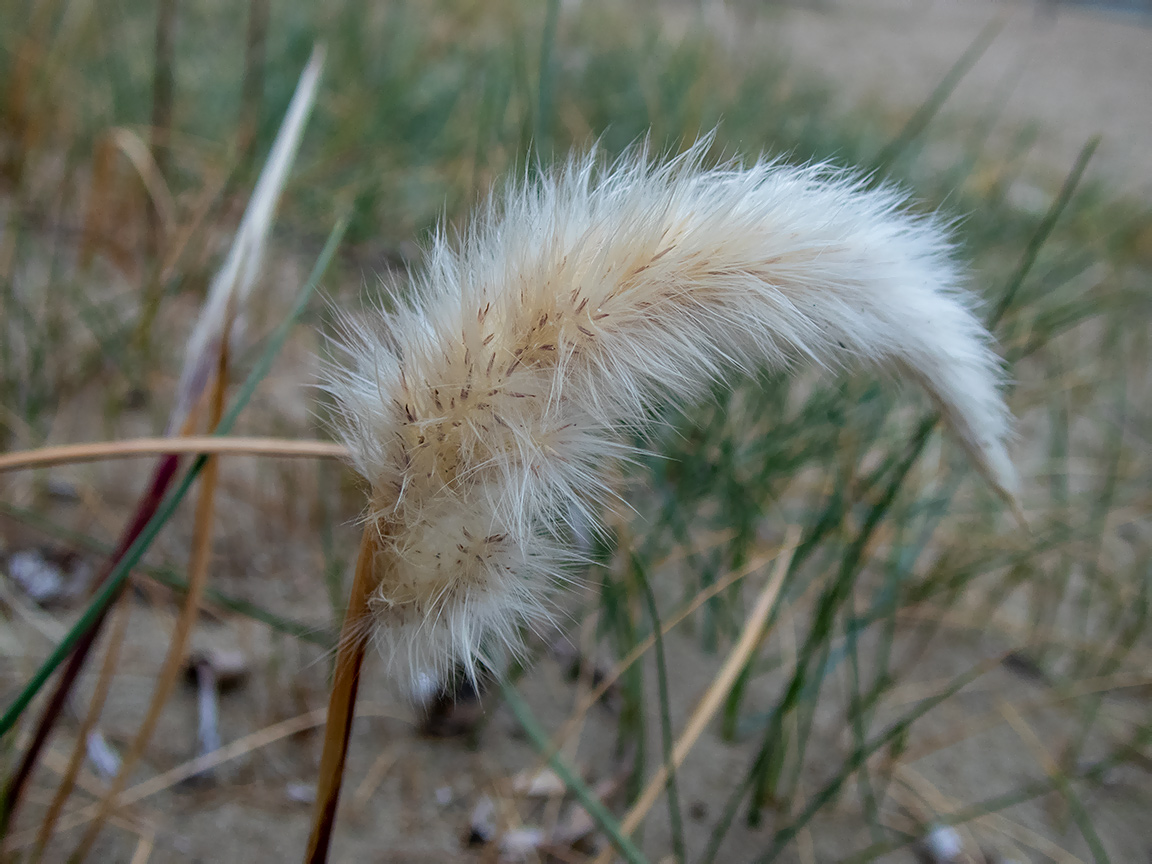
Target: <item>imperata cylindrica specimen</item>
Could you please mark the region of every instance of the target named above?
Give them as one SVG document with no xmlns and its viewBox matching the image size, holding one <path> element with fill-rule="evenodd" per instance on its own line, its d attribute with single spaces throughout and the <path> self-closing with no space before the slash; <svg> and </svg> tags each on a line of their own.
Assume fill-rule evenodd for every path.
<svg viewBox="0 0 1152 864">
<path fill-rule="evenodd" d="M 896 371 L 923 384 L 980 470 L 1006 497 L 1014 495 L 1016 478 L 1005 447 L 1011 421 L 1000 392 L 1002 372 L 988 333 L 973 313 L 943 224 L 905 209 L 902 195 L 826 166 L 790 167 L 770 161 L 703 167 L 704 142 L 680 157 L 659 163 L 641 149 L 609 165 L 591 154 L 514 185 L 488 202 L 460 238 L 436 237 L 422 271 L 394 293 L 394 308 L 348 323 L 342 358 L 328 373 L 353 465 L 371 485 L 368 525 L 378 532 L 371 626 L 384 655 L 405 674 L 440 676 L 458 662 L 471 672 L 507 647 L 515 648 L 520 622 L 544 614 L 548 591 L 573 558 L 566 548 L 571 513 L 594 525 L 613 461 L 629 452 L 624 443 L 652 423 L 654 404 L 692 402 L 722 375 L 809 360 L 829 366 L 863 363 Z"/>
</svg>

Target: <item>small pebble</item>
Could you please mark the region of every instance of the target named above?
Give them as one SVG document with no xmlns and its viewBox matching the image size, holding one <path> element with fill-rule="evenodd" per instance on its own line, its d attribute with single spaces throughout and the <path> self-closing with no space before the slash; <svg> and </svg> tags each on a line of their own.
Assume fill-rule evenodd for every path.
<svg viewBox="0 0 1152 864">
<path fill-rule="evenodd" d="M 435 790 L 435 797 L 438 804 L 442 807 L 446 807 L 452 802 L 453 794 L 451 787 L 447 786 L 441 786 Z"/>
<path fill-rule="evenodd" d="M 287 784 L 285 790 L 285 795 L 290 801 L 307 804 L 314 803 L 316 799 L 316 787 L 312 784 L 300 782 L 294 782 Z"/>
<path fill-rule="evenodd" d="M 963 844 L 957 831 L 949 826 L 933 826 L 923 840 L 923 849 L 934 864 L 948 864 L 958 860 L 963 851 Z"/>
<path fill-rule="evenodd" d="M 566 790 L 565 784 L 551 768 L 545 768 L 537 772 L 521 772 L 514 777 L 512 783 L 514 792 L 519 795 L 536 798 L 547 797 L 557 797 L 564 794 Z"/>
<path fill-rule="evenodd" d="M 512 862 L 524 861 L 536 857 L 537 850 L 545 841 L 544 831 L 536 828 L 521 828 L 505 832 L 500 841 L 500 860 Z"/>
<path fill-rule="evenodd" d="M 470 815 L 470 831 L 468 839 L 468 845 L 479 845 L 486 844 L 492 841 L 496 834 L 496 815 L 495 804 L 489 796 L 483 795 L 477 802 Z"/>
<path fill-rule="evenodd" d="M 86 741 L 86 749 L 89 760 L 103 779 L 107 781 L 112 779 L 119 773 L 121 762 L 118 755 L 107 742 L 100 730 L 92 730 L 88 735 Z"/>
<path fill-rule="evenodd" d="M 30 549 L 13 553 L 8 560 L 8 574 L 33 601 L 42 604 L 56 600 L 64 595 L 64 575 L 61 566 L 47 560 L 38 549 Z"/>
</svg>

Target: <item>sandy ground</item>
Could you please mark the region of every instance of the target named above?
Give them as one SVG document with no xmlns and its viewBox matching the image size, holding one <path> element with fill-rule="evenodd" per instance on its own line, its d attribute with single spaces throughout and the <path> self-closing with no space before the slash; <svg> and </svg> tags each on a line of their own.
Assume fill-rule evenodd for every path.
<svg viewBox="0 0 1152 864">
<path fill-rule="evenodd" d="M 999 21 L 1003 27 L 974 69 L 965 77 L 948 103 L 946 111 L 972 117 L 999 111 L 1005 125 L 1039 124 L 1041 135 L 1034 148 L 1034 162 L 1047 173 L 1065 173 L 1086 141 L 1095 134 L 1103 136 L 1091 173 L 1143 198 L 1152 193 L 1152 17 L 1019 0 L 815 0 L 782 6 L 776 15 L 762 19 L 768 38 L 797 63 L 833 83 L 843 105 L 915 106 L 922 102 L 986 25 Z"/>
</svg>

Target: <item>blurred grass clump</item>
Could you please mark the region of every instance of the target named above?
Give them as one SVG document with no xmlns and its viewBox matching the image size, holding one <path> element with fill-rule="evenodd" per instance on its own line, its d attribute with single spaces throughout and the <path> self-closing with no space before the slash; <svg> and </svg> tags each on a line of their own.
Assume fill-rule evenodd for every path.
<svg viewBox="0 0 1152 864">
<path fill-rule="evenodd" d="M 670 849 L 710 861 L 743 849 L 812 855 L 814 819 L 852 822 L 836 857 L 865 861 L 917 840 L 930 824 L 1029 820 L 1028 802 L 1054 795 L 1076 831 L 1056 839 L 1099 860 L 1124 860 L 1130 836 L 1096 828 L 1107 801 L 1095 793 L 1120 765 L 1149 765 L 1150 559 L 1148 210 L 1080 180 L 1092 143 L 1035 210 L 1016 206 L 1018 184 L 1045 181 L 1019 172 L 1033 132 L 991 136 L 998 119 L 939 117 L 953 80 L 946 80 L 916 113 L 835 114 L 826 92 L 760 43 L 762 30 L 712 5 L 436 1 L 326 4 L 21 0 L 0 7 L 0 438 L 6 449 L 32 447 L 82 428 L 86 439 L 159 428 L 189 322 L 225 246 L 315 40 L 329 48 L 323 88 L 279 214 L 269 282 L 307 270 L 337 213 L 351 213 L 349 231 L 325 290 L 339 304 L 377 295 L 377 274 L 420 263 L 420 242 L 442 219 L 457 225 L 495 182 L 595 142 L 609 157 L 647 136 L 656 152 L 677 151 L 714 129 L 713 157 L 776 155 L 789 161 L 828 160 L 911 186 L 921 207 L 957 215 L 956 236 L 1013 372 L 1027 531 L 1016 526 L 938 433 L 932 409 L 880 382 L 808 372 L 793 380 L 763 375 L 668 420 L 668 431 L 623 481 L 634 513 L 612 518 L 615 542 L 597 550 L 596 593 L 573 601 L 572 616 L 595 623 L 595 638 L 623 658 L 676 608 L 764 557 L 793 525 L 802 530 L 767 631 L 728 694 L 716 734 L 748 756 L 700 828 L 684 841 L 679 795 L 644 847 L 655 859 Z M 698 696 L 665 680 L 662 662 L 636 664 L 622 676 L 616 743 L 591 746 L 633 756 L 630 796 L 668 753 L 673 718 Z M 296 488 L 308 551 L 294 577 L 339 612 L 343 566 L 335 538 L 357 507 L 350 485 L 319 469 Z M 928 794 L 920 770 L 941 750 L 1005 723 L 1027 742 L 1032 722 L 1043 723 L 1045 746 L 1020 776 Z M 315 340 L 297 333 L 300 350 L 275 369 L 246 419 L 250 428 L 303 436 L 314 423 L 300 380 Z M 680 626 L 698 654 L 725 653 L 742 632 L 751 576 L 717 592 Z M 45 523 L 59 515 L 43 481 L 0 477 L 7 519 Z M 243 600 L 230 610 L 292 633 L 290 602 L 231 573 L 226 582 Z M 234 475 L 224 507 L 284 506 L 250 473 Z M 272 531 L 223 533 L 233 570 L 274 542 Z M 771 838 L 740 847 L 738 813 L 756 825 L 771 811 Z M 965 687 L 999 674 L 998 702 L 965 701 Z M 921 721 L 950 706 L 952 725 L 918 737 Z M 985 33 L 953 71 L 960 77 L 992 35 Z M 1025 674 L 1045 689 L 1015 693 L 1011 676 Z M 77 542 L 57 521 L 56 542 Z M 319 304 L 309 320 L 328 327 Z"/>
</svg>

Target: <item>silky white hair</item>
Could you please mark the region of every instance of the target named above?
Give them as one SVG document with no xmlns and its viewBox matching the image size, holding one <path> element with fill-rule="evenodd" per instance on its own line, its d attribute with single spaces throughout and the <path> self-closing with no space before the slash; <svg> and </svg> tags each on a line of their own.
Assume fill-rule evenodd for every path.
<svg viewBox="0 0 1152 864">
<path fill-rule="evenodd" d="M 922 383 L 983 475 L 1007 498 L 1015 494 L 1016 476 L 1006 452 L 1011 419 L 1001 395 L 1002 371 L 989 334 L 974 315 L 942 221 L 906 211 L 903 194 L 824 165 L 792 167 L 771 161 L 704 168 L 707 139 L 678 158 L 660 163 L 640 149 L 608 166 L 593 153 L 512 186 L 488 202 L 459 239 L 436 236 L 423 269 L 405 289 L 392 288 L 394 309 L 346 324 L 342 360 L 327 372 L 353 465 L 371 484 L 369 523 L 379 531 L 378 584 L 371 599 L 373 632 L 386 658 L 409 674 L 442 676 L 459 663 L 472 675 L 506 649 L 517 650 L 520 624 L 546 614 L 548 592 L 572 558 L 566 539 L 570 513 L 595 526 L 600 502 L 611 494 L 606 477 L 631 435 L 649 431 L 659 402 L 691 403 L 731 371 L 786 366 L 803 357 L 831 367 L 860 362 L 893 369 Z"/>
</svg>

